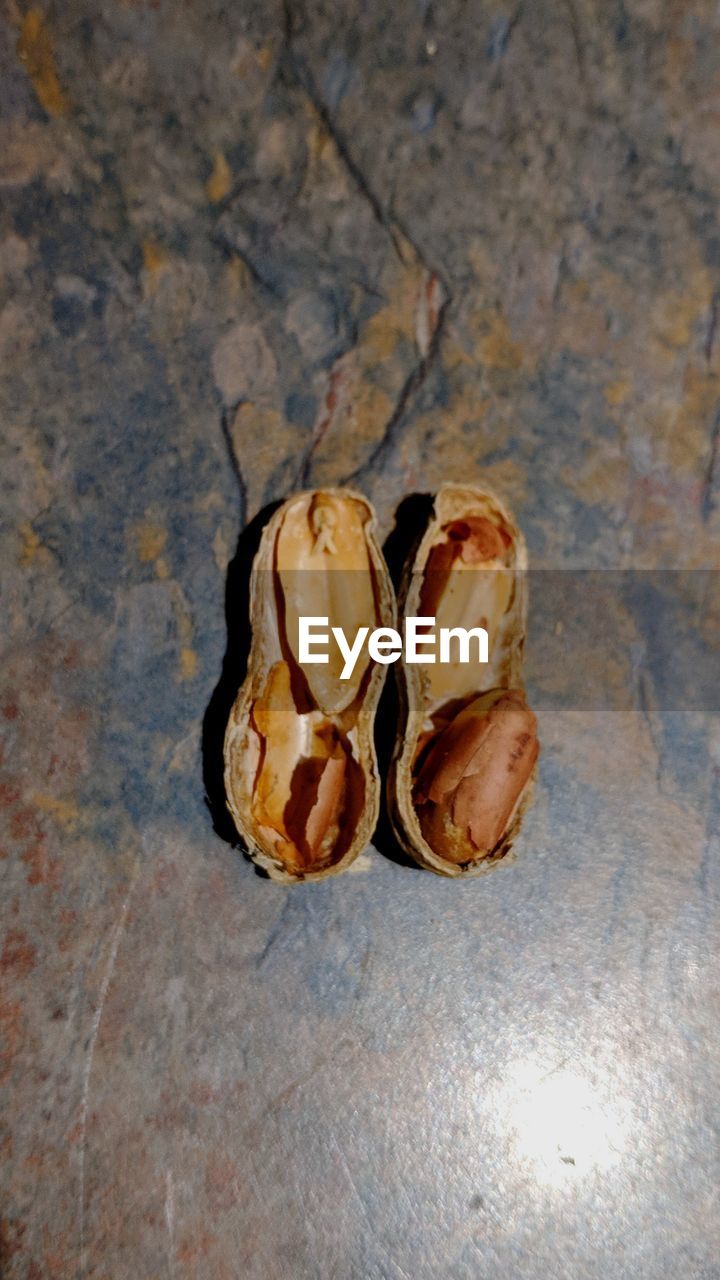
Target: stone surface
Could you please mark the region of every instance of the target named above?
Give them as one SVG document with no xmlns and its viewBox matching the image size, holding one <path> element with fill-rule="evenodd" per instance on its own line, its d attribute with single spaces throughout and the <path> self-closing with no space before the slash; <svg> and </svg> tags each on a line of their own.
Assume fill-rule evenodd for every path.
<svg viewBox="0 0 720 1280">
<path fill-rule="evenodd" d="M 720 341 L 720 19 L 710 0 L 539 3 L 266 3 L 70 0 L 60 6 L 8 6 L 0 49 L 0 311 L 3 660 L 1 675 L 0 1274 L 8 1280 L 75 1277 L 420 1280 L 498 1277 L 717 1278 L 720 734 L 717 680 L 720 619 Z M 215 793 L 218 727 L 244 629 L 239 574 L 252 540 L 241 528 L 299 484 L 353 483 L 377 504 L 384 536 L 404 495 L 456 478 L 486 479 L 513 503 L 536 565 L 527 674 L 544 741 L 540 785 L 514 864 L 460 887 L 404 866 L 381 834 L 350 875 L 288 890 L 263 881 L 229 843 Z"/>
</svg>

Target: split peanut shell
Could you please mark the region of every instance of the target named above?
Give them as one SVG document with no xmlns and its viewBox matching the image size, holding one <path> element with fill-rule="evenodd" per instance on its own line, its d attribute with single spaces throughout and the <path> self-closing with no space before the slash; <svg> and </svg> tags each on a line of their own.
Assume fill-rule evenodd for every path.
<svg viewBox="0 0 720 1280">
<path fill-rule="evenodd" d="M 264 530 L 252 570 L 250 598 L 252 640 L 246 677 L 233 705 L 224 739 L 225 784 L 228 808 L 253 860 L 275 880 L 289 882 L 320 879 L 345 870 L 369 842 L 378 818 L 380 788 L 373 736 L 374 717 L 386 668 L 371 661 L 365 647 L 349 678 L 341 679 L 343 660 L 336 644 L 326 645 L 327 663 L 301 661 L 300 618 L 327 618 L 326 633 L 339 626 L 351 641 L 360 627 L 394 626 L 395 602 L 391 581 L 375 535 L 375 515 L 366 499 L 349 489 L 325 489 L 295 494 L 278 509 Z"/>
<path fill-rule="evenodd" d="M 406 565 L 398 604 L 401 617 L 434 617 L 436 634 L 440 628 L 484 628 L 488 636 L 488 664 L 479 663 L 479 647 L 463 662 L 458 640 L 449 661 L 430 665 L 398 663 L 401 721 L 388 782 L 388 802 L 394 829 L 401 846 L 424 867 L 450 877 L 478 875 L 508 856 L 532 795 L 539 749 L 535 716 L 527 704 L 522 678 L 527 602 L 527 554 L 524 538 L 509 510 L 491 492 L 481 488 L 447 484 L 438 491 L 431 518 L 415 552 Z"/>
</svg>

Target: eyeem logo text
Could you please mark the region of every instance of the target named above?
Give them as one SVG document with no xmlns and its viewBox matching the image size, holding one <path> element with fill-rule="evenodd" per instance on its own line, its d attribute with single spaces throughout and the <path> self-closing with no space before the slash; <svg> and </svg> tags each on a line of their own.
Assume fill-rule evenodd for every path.
<svg viewBox="0 0 720 1280">
<path fill-rule="evenodd" d="M 402 654 L 405 662 L 422 664 L 488 662 L 488 631 L 484 628 L 441 627 L 436 633 L 434 617 L 409 617 L 405 619 L 404 643 L 399 632 L 392 628 L 377 628 L 371 632 L 369 627 L 359 627 L 352 643 L 349 643 L 343 628 L 334 626 L 328 629 L 329 617 L 299 616 L 299 660 L 301 664 L 328 664 L 331 634 L 345 662 L 339 678 L 346 680 L 350 678 L 365 644 L 372 660 L 386 665 L 397 661 Z M 471 641 L 475 641 L 476 656 L 471 657 Z"/>
</svg>

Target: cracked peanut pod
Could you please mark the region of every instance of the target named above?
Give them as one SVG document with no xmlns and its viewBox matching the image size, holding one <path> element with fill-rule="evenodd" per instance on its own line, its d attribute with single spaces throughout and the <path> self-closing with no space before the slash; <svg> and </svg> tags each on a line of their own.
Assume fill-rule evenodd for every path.
<svg viewBox="0 0 720 1280">
<path fill-rule="evenodd" d="M 318 879 L 343 871 L 368 844 L 378 818 L 380 788 L 373 737 L 374 717 L 386 669 L 370 660 L 365 646 L 349 679 L 339 679 L 344 662 L 332 638 L 327 648 L 328 664 L 300 663 L 298 631 L 300 616 L 329 618 L 328 627 L 341 627 L 352 643 L 358 628 L 395 625 L 395 602 L 391 581 L 376 538 L 374 510 L 365 498 L 347 489 L 324 489 L 294 495 L 275 513 L 264 530 L 252 570 L 250 602 L 252 637 L 247 672 L 229 717 L 224 744 L 226 798 L 229 809 L 252 858 L 275 880 L 285 882 Z"/>
<path fill-rule="evenodd" d="M 484 627 L 488 633 L 489 663 L 459 662 L 459 648 L 451 649 L 452 661 L 431 665 L 399 664 L 398 674 L 401 705 L 401 721 L 388 783 L 388 797 L 393 826 L 400 844 L 423 866 L 445 876 L 477 875 L 508 855 L 533 791 L 538 750 L 536 718 L 527 705 L 521 677 L 526 623 L 527 553 L 523 536 L 506 507 L 488 491 L 475 487 L 447 484 L 436 495 L 433 514 L 415 552 L 406 565 L 399 603 L 399 616 L 436 617 L 436 627 Z"/>
</svg>

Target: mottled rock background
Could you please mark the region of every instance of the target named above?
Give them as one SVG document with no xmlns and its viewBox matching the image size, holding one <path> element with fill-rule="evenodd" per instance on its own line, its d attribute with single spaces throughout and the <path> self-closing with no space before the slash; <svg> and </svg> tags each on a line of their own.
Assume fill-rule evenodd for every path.
<svg viewBox="0 0 720 1280">
<path fill-rule="evenodd" d="M 444 0 L 219 5 L 209 0 L 73 0 L 32 8 L 7 0 L 0 53 L 0 362 L 2 369 L 2 538 L 0 1068 L 0 1273 L 5 1280 L 209 1278 L 407 1280 L 562 1277 L 718 1280 L 720 710 L 717 683 L 720 612 L 720 15 L 711 0 Z M 264 882 L 215 830 L 204 796 L 200 732 L 226 652 L 225 577 L 244 523 L 300 484 L 351 481 L 376 502 L 384 536 L 404 494 L 481 476 L 512 501 L 529 539 L 538 621 L 527 670 L 544 737 L 540 788 L 514 864 L 466 886 L 443 882 L 369 850 L 349 876 L 289 890 Z"/>
</svg>

